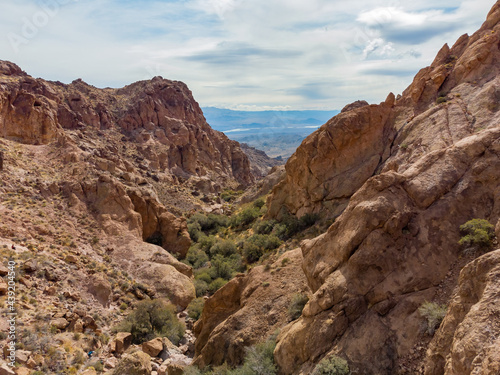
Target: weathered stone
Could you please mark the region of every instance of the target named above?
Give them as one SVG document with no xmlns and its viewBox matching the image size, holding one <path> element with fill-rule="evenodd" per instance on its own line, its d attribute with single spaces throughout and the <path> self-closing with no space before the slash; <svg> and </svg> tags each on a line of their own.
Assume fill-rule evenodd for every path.
<svg viewBox="0 0 500 375">
<path fill-rule="evenodd" d="M 131 375 L 150 375 L 151 371 L 151 360 L 150 356 L 145 353 L 141 351 L 139 351 L 132 354 L 127 354 L 122 357 L 118 363 L 113 371 L 113 375 L 120 375 L 124 374 Z"/>
<path fill-rule="evenodd" d="M 57 329 L 64 330 L 69 324 L 69 322 L 65 319 L 61 317 L 62 318 L 57 318 L 50 321 L 50 325 L 56 327 Z"/>
<path fill-rule="evenodd" d="M 156 338 L 154 339 L 149 341 L 142 344 L 142 351 L 151 356 L 152 357 L 156 357 L 163 349 L 163 342 L 161 338 Z"/>
<path fill-rule="evenodd" d="M 113 350 L 116 354 L 120 354 L 127 350 L 127 348 L 131 345 L 132 341 L 132 337 L 131 333 L 127 332 L 118 332 L 114 340 L 114 350 Z"/>
<path fill-rule="evenodd" d="M 112 292 L 111 284 L 109 282 L 105 274 L 100 273 L 96 274 L 90 276 L 88 282 L 87 288 L 90 294 L 91 294 L 96 298 L 99 303 L 106 307 L 109 305 L 110 296 Z"/>
</svg>

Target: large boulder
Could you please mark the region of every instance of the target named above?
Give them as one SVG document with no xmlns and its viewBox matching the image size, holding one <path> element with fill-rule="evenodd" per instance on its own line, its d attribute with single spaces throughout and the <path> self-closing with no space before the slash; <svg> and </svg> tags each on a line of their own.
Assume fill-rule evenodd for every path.
<svg viewBox="0 0 500 375">
<path fill-rule="evenodd" d="M 120 360 L 115 368 L 112 373 L 114 375 L 150 375 L 152 370 L 151 365 L 151 357 L 142 351 L 139 351 L 132 354 L 125 354 Z"/>
</svg>

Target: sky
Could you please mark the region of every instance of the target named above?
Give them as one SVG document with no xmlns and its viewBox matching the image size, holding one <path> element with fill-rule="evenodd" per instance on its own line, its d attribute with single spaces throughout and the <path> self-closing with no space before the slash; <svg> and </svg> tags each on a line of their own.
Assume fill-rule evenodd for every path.
<svg viewBox="0 0 500 375">
<path fill-rule="evenodd" d="M 334 110 L 356 100 L 378 103 L 384 100 L 389 92 L 400 93 L 409 85 L 418 70 L 430 64 L 444 43 L 451 45 L 464 33 L 471 34 L 479 28 L 495 0 L 420 0 L 416 1 L 342 0 L 59 0 L 17 0 L 3 2 L 0 17 L 0 59 L 14 62 L 32 76 L 67 83 L 79 78 L 97 87 L 118 87 L 157 76 L 185 82 L 200 105 L 242 110 L 306 110 Z"/>
</svg>

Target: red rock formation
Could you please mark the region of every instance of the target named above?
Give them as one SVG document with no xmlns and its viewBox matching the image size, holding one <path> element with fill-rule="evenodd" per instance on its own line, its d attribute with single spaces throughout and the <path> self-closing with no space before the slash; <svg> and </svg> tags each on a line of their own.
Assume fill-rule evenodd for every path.
<svg viewBox="0 0 500 375">
<path fill-rule="evenodd" d="M 398 100 L 391 94 L 383 104 L 351 108 L 333 118 L 305 140 L 286 164 L 286 177 L 274 189 L 268 201 L 268 216 L 278 218 L 286 212 L 299 216 L 309 212 L 318 212 L 325 216 L 339 216 L 326 233 L 301 244 L 303 259 L 302 268 L 313 293 L 300 318 L 281 329 L 274 355 L 282 374 L 311 374 L 316 363 L 328 355 L 335 354 L 347 359 L 352 373 L 373 374 L 418 373 L 419 362 L 408 368 L 400 359 L 413 355 L 425 334 L 420 330 L 423 320 L 417 309 L 424 301 L 449 296 L 452 288 L 443 288 L 442 283 L 450 278 L 461 259 L 459 226 L 472 218 L 484 218 L 495 224 L 500 217 L 500 197 L 498 187 L 500 176 L 500 112 L 498 88 L 500 84 L 499 66 L 500 56 L 500 2 L 496 3 L 480 30 L 473 35 L 461 37 L 453 47 L 444 46 L 431 66 L 420 71 Z M 496 256 L 488 255 L 466 267 L 462 273 L 459 294 L 453 300 L 450 312 L 431 347 L 426 367 L 427 374 L 488 373 L 497 369 L 499 358 L 494 339 L 500 335 L 500 326 L 491 323 L 492 315 L 477 310 L 482 306 L 495 315 L 498 292 Z M 217 326 L 212 333 L 205 333 L 203 340 L 208 342 L 221 331 Z M 242 310 L 235 308 L 235 312 L 225 318 L 227 322 Z M 208 307 L 204 314 L 210 315 L 215 311 Z M 474 321 L 471 331 L 466 327 Z"/>
</svg>

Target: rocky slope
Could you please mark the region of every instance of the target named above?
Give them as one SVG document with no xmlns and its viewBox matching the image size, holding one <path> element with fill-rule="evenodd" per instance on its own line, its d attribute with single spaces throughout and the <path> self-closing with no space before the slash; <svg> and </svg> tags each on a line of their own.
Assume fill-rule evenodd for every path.
<svg viewBox="0 0 500 375">
<path fill-rule="evenodd" d="M 0 60 L 0 175 L 0 250 L 3 265 L 9 259 L 16 260 L 17 306 L 20 315 L 17 340 L 26 353 L 19 353 L 17 374 L 40 370 L 47 374 L 73 370 L 84 364 L 84 352 L 97 346 L 108 370 L 116 366 L 116 359 L 121 353 L 113 354 L 110 328 L 125 316 L 139 299 L 166 298 L 181 311 L 196 297 L 191 267 L 181 262 L 191 244 L 183 214 L 192 210 L 210 210 L 223 204 L 217 195 L 224 189 L 242 189 L 255 181 L 248 158 L 237 143 L 210 128 L 188 88 L 182 83 L 156 77 L 150 81 L 138 82 L 120 89 L 98 89 L 78 80 L 68 85 L 32 78 L 13 63 Z M 170 355 L 179 354 L 181 363 L 192 346 L 188 333 L 184 349 L 170 348 Z M 0 277 L 0 303 L 3 312 L 6 307 L 6 285 Z M 5 315 L 1 314 L 0 325 L 2 333 L 9 327 Z M 165 361 L 154 354 L 153 361 L 159 364 Z M 0 365 L 0 373 L 9 373 L 4 367 Z M 0 338 L 3 347 L 6 342 L 3 334 Z M 1 265 L 0 276 L 7 276 Z"/>
<path fill-rule="evenodd" d="M 321 358 L 335 354 L 347 359 L 352 373 L 367 374 L 411 374 L 423 372 L 427 374 L 489 374 L 494 372 L 500 359 L 494 343 L 500 332 L 497 324 L 498 286 L 497 272 L 498 252 L 488 254 L 465 267 L 457 281 L 458 272 L 470 258 L 464 257 L 458 245 L 460 225 L 473 218 L 485 218 L 495 225 L 500 218 L 498 182 L 500 178 L 500 75 L 500 2 L 496 2 L 481 29 L 471 36 L 463 35 L 451 49 L 446 45 L 441 49 L 433 63 L 419 72 L 410 86 L 397 98 L 391 93 L 381 105 L 351 105 L 306 139 L 287 163 L 285 177 L 273 190 L 268 200 L 268 217 L 280 219 L 289 213 L 300 217 L 307 213 L 319 213 L 324 219 L 337 218 L 325 234 L 301 244 L 302 268 L 312 295 L 301 316 L 281 330 L 274 356 L 282 374 L 309 374 Z M 431 338 L 422 329 L 423 319 L 417 309 L 426 301 L 447 302 L 458 282 L 458 289 L 450 303 L 448 314 L 433 340 L 425 359 L 425 350 Z M 245 306 L 241 306 L 214 328 L 209 337 L 204 331 L 203 341 L 215 340 Z M 198 363 L 222 362 L 228 355 L 216 359 L 198 349 Z M 207 318 L 217 310 L 209 302 L 203 314 Z"/>
</svg>

